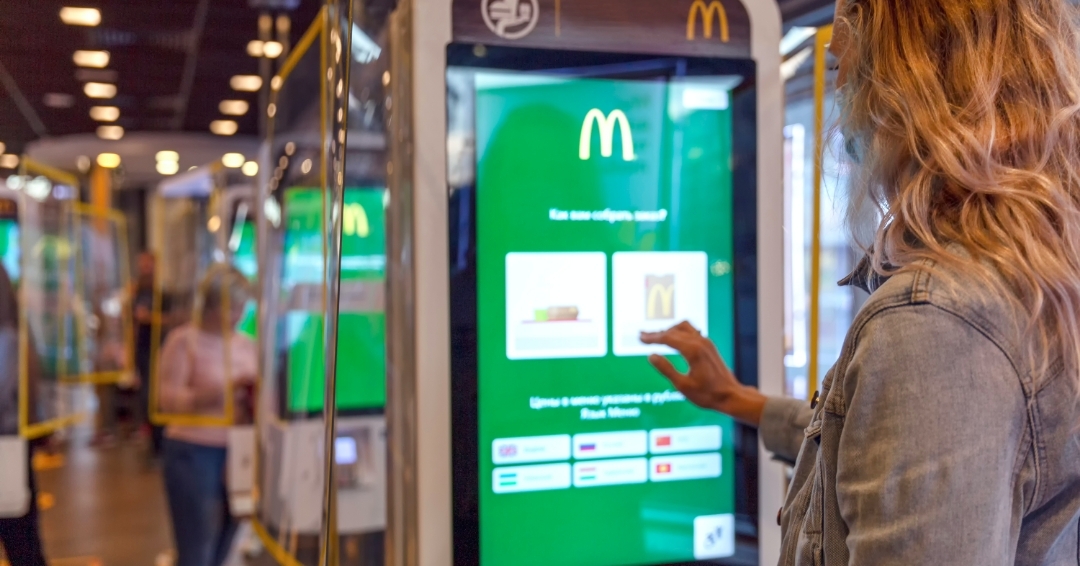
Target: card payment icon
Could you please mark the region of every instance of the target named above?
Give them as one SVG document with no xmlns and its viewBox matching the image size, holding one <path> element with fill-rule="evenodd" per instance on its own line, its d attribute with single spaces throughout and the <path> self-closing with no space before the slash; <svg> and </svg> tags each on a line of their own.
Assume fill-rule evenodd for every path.
<svg viewBox="0 0 1080 566">
<path fill-rule="evenodd" d="M 675 318 L 674 304 L 675 294 L 675 275 L 646 275 L 646 320 L 670 320 Z"/>
</svg>

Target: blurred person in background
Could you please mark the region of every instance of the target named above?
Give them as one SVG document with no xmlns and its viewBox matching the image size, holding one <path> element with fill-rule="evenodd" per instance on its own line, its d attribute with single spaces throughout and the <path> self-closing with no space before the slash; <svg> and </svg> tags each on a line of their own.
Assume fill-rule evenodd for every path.
<svg viewBox="0 0 1080 566">
<path fill-rule="evenodd" d="M 151 422 L 150 399 L 151 353 L 154 346 L 152 329 L 154 312 L 154 299 L 156 279 L 156 258 L 151 251 L 143 251 L 138 256 L 136 262 L 136 277 L 132 295 L 135 335 L 135 368 L 139 382 L 140 404 L 140 415 L 143 426 L 148 430 L 150 454 L 153 459 L 161 455 L 163 428 Z"/>
<path fill-rule="evenodd" d="M 20 362 L 19 339 L 19 311 L 18 296 L 7 272 L 0 263 L 0 436 L 13 436 L 19 434 L 19 380 Z M 28 472 L 30 494 L 29 509 L 24 516 L 15 518 L 0 518 L 0 545 L 12 566 L 46 566 L 40 535 L 36 485 L 28 451 L 26 465 Z M 31 386 L 40 379 L 41 370 L 34 348 L 27 348 L 31 353 L 27 363 Z M 31 406 L 37 405 L 32 397 Z"/>
<path fill-rule="evenodd" d="M 257 369 L 257 352 L 255 343 L 234 330 L 241 318 L 251 294 L 244 275 L 231 266 L 216 263 L 200 283 L 194 321 L 178 327 L 170 333 L 163 348 L 159 369 L 161 381 L 160 401 L 163 413 L 222 418 L 226 413 L 226 390 L 232 389 L 236 421 L 250 423 L 253 416 L 253 386 Z M 238 524 L 229 512 L 226 473 L 227 427 L 170 426 L 166 427 L 163 448 L 164 475 L 177 551 L 177 566 L 220 566 L 227 559 Z"/>
</svg>

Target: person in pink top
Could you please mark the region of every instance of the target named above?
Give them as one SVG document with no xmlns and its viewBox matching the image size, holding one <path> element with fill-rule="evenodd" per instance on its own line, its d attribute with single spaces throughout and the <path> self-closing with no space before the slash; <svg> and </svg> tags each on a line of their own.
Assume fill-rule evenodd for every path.
<svg viewBox="0 0 1080 566">
<path fill-rule="evenodd" d="M 257 370 L 257 351 L 254 341 L 234 331 L 250 295 L 248 283 L 241 273 L 229 266 L 213 266 L 200 285 L 201 300 L 196 300 L 196 320 L 172 330 L 164 344 L 159 366 L 160 390 L 158 400 L 161 412 L 167 415 L 193 415 L 222 418 L 226 415 L 227 391 L 231 389 L 236 419 L 249 420 L 252 415 L 252 390 Z M 238 524 L 228 511 L 225 476 L 228 427 L 171 425 L 166 427 L 163 448 L 164 476 L 177 551 L 177 566 L 220 566 L 227 557 Z"/>
</svg>

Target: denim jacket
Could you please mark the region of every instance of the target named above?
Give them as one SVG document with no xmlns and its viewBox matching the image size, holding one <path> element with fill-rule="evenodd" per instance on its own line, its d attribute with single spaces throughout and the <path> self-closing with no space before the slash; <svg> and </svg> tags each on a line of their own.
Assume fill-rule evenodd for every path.
<svg viewBox="0 0 1080 566">
<path fill-rule="evenodd" d="M 911 566 L 1080 565 L 1080 390 L 1077 377 L 1056 364 L 1047 375 L 1032 375 L 1021 340 L 1024 318 L 974 280 L 940 266 L 903 273 L 881 283 L 854 320 L 836 365 L 827 373 L 816 404 L 790 399 L 768 400 L 759 432 L 767 449 L 795 464 L 794 476 L 780 517 L 783 535 L 780 566 Z"/>
</svg>

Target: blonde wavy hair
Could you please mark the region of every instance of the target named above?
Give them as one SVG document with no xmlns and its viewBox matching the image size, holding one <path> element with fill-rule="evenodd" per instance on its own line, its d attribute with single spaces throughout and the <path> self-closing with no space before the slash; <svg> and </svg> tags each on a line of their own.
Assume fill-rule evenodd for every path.
<svg viewBox="0 0 1080 566">
<path fill-rule="evenodd" d="M 841 88 L 840 128 L 857 163 L 852 169 L 848 220 L 856 239 L 866 250 L 877 273 L 888 274 L 918 268 L 924 260 L 953 265 L 988 286 L 987 296 L 1001 296 L 1027 313 L 1031 369 L 1041 375 L 1059 357 L 1075 372 L 1080 361 L 1080 53 L 1074 9 L 1063 0 L 845 0 L 838 5 L 837 26 L 847 26 L 847 84 Z M 877 225 L 860 234 L 859 220 L 869 209 L 876 212 Z"/>
</svg>

